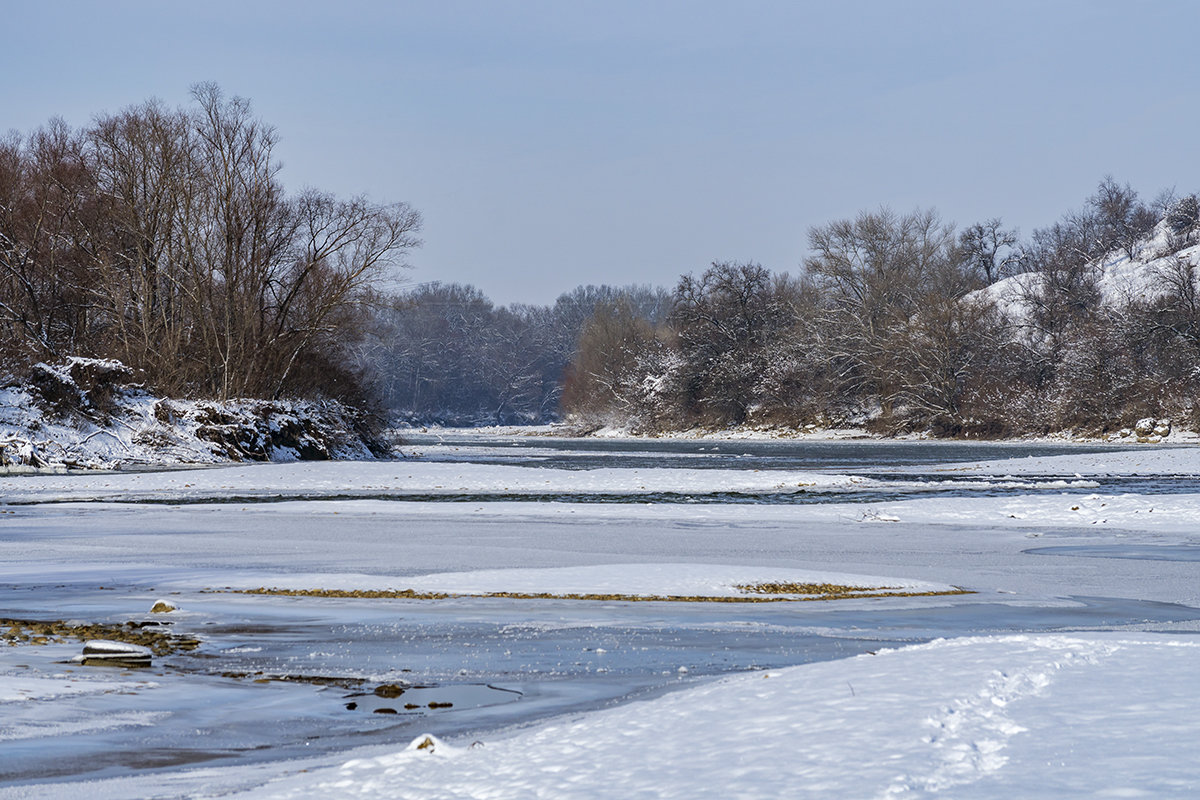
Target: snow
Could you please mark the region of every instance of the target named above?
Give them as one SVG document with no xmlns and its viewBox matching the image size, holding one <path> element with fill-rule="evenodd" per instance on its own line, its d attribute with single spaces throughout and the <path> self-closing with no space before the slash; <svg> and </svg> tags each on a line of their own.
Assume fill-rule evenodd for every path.
<svg viewBox="0 0 1200 800">
<path fill-rule="evenodd" d="M 173 474 L 165 480 L 156 473 L 88 474 L 0 479 L 0 491 L 12 501 L 33 500 L 170 499 L 235 492 L 240 496 L 314 496 L 346 494 L 379 495 L 414 493 L 452 495 L 462 493 L 483 494 L 580 493 L 652 494 L 658 492 L 781 492 L 870 485 L 868 478 L 788 471 L 745 472 L 736 470 L 602 469 L 548 474 L 518 466 L 415 462 L 358 462 L 346 465 L 314 462 L 209 469 Z"/>
<path fill-rule="evenodd" d="M 1170 448 L 1146 448 L 1074 455 L 1047 456 L 960 463 L 941 466 L 937 472 L 968 476 L 1020 477 L 1043 475 L 1074 475 L 1079 478 L 1113 474 L 1135 474 L 1139 476 L 1200 475 L 1200 446 L 1182 446 Z"/>
<path fill-rule="evenodd" d="M 436 743 L 423 751 L 413 746 L 391 755 L 357 759 L 257 788 L 246 796 L 274 799 L 331 796 L 351 798 L 588 798 L 929 797 L 1058 797 L 1082 795 L 1188 797 L 1200 788 L 1194 764 L 1194 742 L 1200 731 L 1200 700 L 1192 689 L 1200 662 L 1200 643 L 1163 636 L 1107 636 L 1007 636 L 941 641 L 839 661 L 724 679 L 668 696 L 556 722 L 466 748 Z"/>
<path fill-rule="evenodd" d="M 765 583 L 830 584 L 868 589 L 883 593 L 952 591 L 955 587 L 945 584 L 900 578 L 811 570 L 680 563 L 634 564 L 526 569 L 480 570 L 404 577 L 354 574 L 327 575 L 315 574 L 293 574 L 279 577 L 271 588 L 302 589 L 320 588 L 342 590 L 403 590 L 468 595 L 499 593 L 568 595 L 575 594 L 598 594 L 636 597 L 663 596 L 710 598 L 751 597 L 756 594 L 737 587 Z M 252 588 L 253 578 L 229 578 L 224 583 L 233 588 Z"/>
<path fill-rule="evenodd" d="M 521 466 L 402 461 L 342 463 L 314 462 L 238 466 L 170 473 L 94 473 L 0 477 L 0 495 L 12 502 L 74 502 L 108 500 L 167 502 L 205 497 L 274 498 L 457 496 L 595 495 L 646 496 L 664 493 L 688 495 L 718 494 L 772 494 L 879 489 L 922 490 L 949 486 L 943 483 L 882 481 L 868 477 L 793 470 L 734 470 L 730 469 L 608 468 L 540 471 Z M 975 479 L 961 485 L 979 489 L 1015 486 L 1049 490 L 1096 485 L 1086 480 L 1013 481 L 1001 482 Z"/>
<path fill-rule="evenodd" d="M 506 464 L 418 459 L 384 462 L 268 464 L 173 471 L 0 477 L 0 615 L 144 621 L 154 600 L 168 598 L 180 610 L 153 616 L 203 640 L 198 672 L 181 656 L 143 674 L 64 666 L 83 643 L 0 649 L 0 771 L 0 797 L 507 798 L 950 797 L 957 798 L 1101 796 L 1195 797 L 1200 787 L 1193 746 L 1200 731 L 1200 583 L 1198 576 L 1200 493 L 1191 483 L 1157 494 L 1151 477 L 1200 476 L 1200 448 L 1145 448 L 857 471 L 646 468 L 560 469 Z M 604 602 L 462 598 L 419 601 L 239 595 L 213 588 L 404 589 L 471 595 L 492 593 L 735 596 L 743 583 L 818 582 L 924 590 L 961 586 L 977 594 L 768 604 Z M 452 684 L 456 673 L 524 693 L 518 703 L 396 720 L 370 714 L 347 718 L 341 694 L 310 686 L 224 681 L 219 670 L 348 676 L 378 682 Z M 271 760 L 68 773 L 61 780 L 3 777 L 6 764 L 64 762 L 131 740 L 145 749 L 191 747 L 210 752 L 280 752 Z M 797 505 L 662 502 L 654 493 L 729 493 L 823 493 L 822 501 Z M 568 493 L 578 499 L 628 493 L 623 503 L 534 501 Z M 930 474 L 952 476 L 960 496 L 929 493 Z M 854 502 L 853 493 L 884 488 L 896 499 Z M 421 497 L 465 494 L 471 502 L 430 502 Z"/>
</svg>

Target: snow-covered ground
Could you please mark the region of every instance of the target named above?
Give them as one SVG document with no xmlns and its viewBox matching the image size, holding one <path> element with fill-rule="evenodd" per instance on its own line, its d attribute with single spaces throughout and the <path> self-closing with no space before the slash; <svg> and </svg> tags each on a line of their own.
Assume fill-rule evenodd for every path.
<svg viewBox="0 0 1200 800">
<path fill-rule="evenodd" d="M 605 469 L 582 471 L 565 476 L 549 476 L 523 467 L 407 461 L 403 462 L 357 462 L 346 464 L 313 462 L 197 470 L 164 477 L 154 473 L 98 473 L 40 477 L 36 480 L 13 481 L 5 490 L 10 500 L 183 499 L 223 492 L 240 496 L 252 496 L 409 495 L 572 493 L 739 492 L 756 493 L 853 486 L 868 483 L 862 478 L 803 472 L 750 472 L 715 470 Z"/>
<path fill-rule="evenodd" d="M 1150 447 L 1112 451 L 1084 456 L 1073 455 L 1031 456 L 1025 458 L 955 463 L 941 467 L 936 471 L 949 474 L 997 476 L 1072 475 L 1080 478 L 1107 475 L 1123 475 L 1152 476 L 1185 475 L 1200 477 L 1200 447 L 1186 446 L 1174 448 L 1160 448 Z"/>
<path fill-rule="evenodd" d="M 217 497 L 252 499 L 346 497 L 418 497 L 569 495 L 641 496 L 658 494 L 701 495 L 718 493 L 755 495 L 881 489 L 917 491 L 950 485 L 945 483 L 882 481 L 867 477 L 792 470 L 757 470 L 633 468 L 600 468 L 560 474 L 507 465 L 384 461 L 341 464 L 314 462 L 241 466 L 164 474 L 153 473 L 96 472 L 46 476 L 9 482 L 4 488 L 8 502 L 47 502 L 113 500 L 168 502 Z M 958 485 L 975 489 L 1002 488 L 1057 489 L 1097 485 L 1081 478 L 1054 478 L 1042 481 L 962 480 Z"/>
<path fill-rule="evenodd" d="M 1198 450 L 1148 448 L 857 470 L 735 469 L 651 465 L 568 470 L 541 452 L 522 465 L 489 463 L 505 443 L 481 442 L 477 452 L 389 462 L 262 465 L 182 471 L 0 477 L 0 617 L 117 622 L 158 618 L 203 641 L 196 653 L 165 657 L 147 672 L 66 666 L 78 643 L 0 647 L 0 798 L 9 797 L 614 797 L 1194 797 L 1200 790 L 1200 768 L 1191 752 L 1200 729 L 1200 566 L 1200 469 Z M 975 594 L 764 604 L 547 600 L 462 597 L 496 592 L 728 598 L 764 581 L 934 590 L 960 586 Z M 385 715 L 346 709 L 383 703 L 370 687 L 385 684 L 448 695 L 455 708 Z M 229 591 L 258 587 L 319 590 L 448 592 L 449 600 L 247 595 Z M 341 676 L 362 683 L 361 696 L 324 684 L 227 676 Z M 164 597 L 180 608 L 166 616 L 147 614 Z M 930 475 L 953 476 L 954 483 L 929 492 Z M 734 490 L 771 503 L 725 502 Z"/>
<path fill-rule="evenodd" d="M 338 766 L 283 779 L 248 793 L 261 798 L 332 797 L 397 798 L 697 798 L 1084 797 L 1193 797 L 1200 786 L 1194 754 L 1200 704 L 1194 689 L 1200 642 L 1161 636 L 1077 636 L 1043 635 L 946 640 L 779 671 L 730 678 L 646 702 L 551 723 L 473 747 L 451 746 L 419 735 L 407 750 L 383 756 L 350 759 Z"/>
</svg>

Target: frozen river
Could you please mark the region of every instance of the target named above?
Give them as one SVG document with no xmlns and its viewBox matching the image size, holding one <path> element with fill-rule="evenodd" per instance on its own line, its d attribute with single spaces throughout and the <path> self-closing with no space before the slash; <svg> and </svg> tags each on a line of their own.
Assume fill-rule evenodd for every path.
<svg viewBox="0 0 1200 800">
<path fill-rule="evenodd" d="M 79 781 L 124 780 L 164 797 L 245 790 L 293 765 L 356 748 L 395 748 L 425 731 L 467 745 L 501 731 L 677 692 L 728 675 L 827 661 L 940 638 L 1052 632 L 1164 632 L 1189 639 L 1200 629 L 1196 460 L 1191 451 L 1063 445 L 860 442 L 601 441 L 461 436 L 414 436 L 403 461 L 250 466 L 146 473 L 0 477 L 0 619 L 144 625 L 200 644 L 155 658 L 151 668 L 122 670 L 73 664 L 80 641 L 0 645 L 0 796 L 75 795 Z M 860 585 L 965 591 L 971 593 L 752 603 L 714 601 L 743 583 L 808 575 L 866 577 Z M 258 587 L 334 591 L 341 596 L 237 593 Z M 178 607 L 168 615 L 149 613 L 159 599 Z M 666 594 L 694 597 L 691 601 L 636 600 Z M 410 589 L 417 597 L 361 595 Z"/>
</svg>

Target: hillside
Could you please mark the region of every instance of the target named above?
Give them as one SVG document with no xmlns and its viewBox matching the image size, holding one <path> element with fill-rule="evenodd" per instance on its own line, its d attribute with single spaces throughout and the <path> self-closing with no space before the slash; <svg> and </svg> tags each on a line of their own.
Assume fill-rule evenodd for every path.
<svg viewBox="0 0 1200 800">
<path fill-rule="evenodd" d="M 1160 221 L 1150 234 L 1140 239 L 1132 246 L 1133 256 L 1120 249 L 1114 250 L 1098 258 L 1089 260 L 1082 266 L 1081 273 L 1097 289 L 1099 301 L 1112 312 L 1133 303 L 1150 303 L 1169 298 L 1179 290 L 1179 268 L 1186 265 L 1194 269 L 1200 266 L 1200 244 L 1192 244 L 1175 236 L 1165 221 Z M 1028 298 L 1038 290 L 1038 283 L 1044 276 L 1038 272 L 1026 272 L 1004 278 L 985 288 L 967 295 L 967 301 L 983 299 L 995 302 L 1002 311 L 1016 322 L 1028 322 L 1032 312 Z"/>
</svg>

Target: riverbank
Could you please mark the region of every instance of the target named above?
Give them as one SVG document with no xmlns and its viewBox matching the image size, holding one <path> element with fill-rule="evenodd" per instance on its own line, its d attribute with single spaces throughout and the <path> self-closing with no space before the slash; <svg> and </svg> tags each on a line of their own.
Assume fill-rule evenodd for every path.
<svg viewBox="0 0 1200 800">
<path fill-rule="evenodd" d="M 1146 418 L 1141 425 L 1101 434 L 1092 434 L 1070 431 L 1008 437 L 938 437 L 927 431 L 886 435 L 863 428 L 822 428 L 810 425 L 801 428 L 780 426 L 772 427 L 695 428 L 678 431 L 637 432 L 618 426 L 591 427 L 571 422 L 560 422 L 537 425 L 460 427 L 416 426 L 394 428 L 396 436 L 402 440 L 406 434 L 493 437 L 540 437 L 643 441 L 654 440 L 677 441 L 810 441 L 819 442 L 850 441 L 945 442 L 1048 443 L 1185 445 L 1200 444 L 1200 433 L 1177 426 L 1166 419 Z"/>
<path fill-rule="evenodd" d="M 133 383 L 133 371 L 116 361 L 74 358 L 57 365 L 37 364 L 29 381 L 0 386 L 0 474 L 137 467 L 159 467 L 255 461 L 281 461 L 372 458 L 390 452 L 364 415 L 336 401 L 239 399 L 226 401 L 176 399 L 159 396 Z"/>
</svg>

